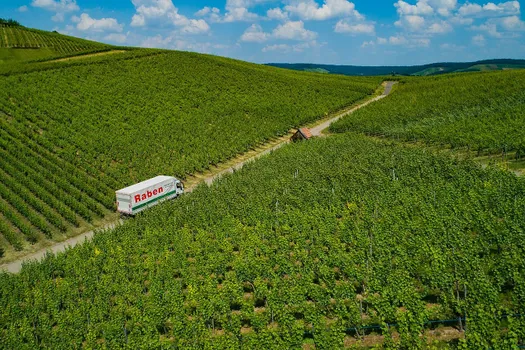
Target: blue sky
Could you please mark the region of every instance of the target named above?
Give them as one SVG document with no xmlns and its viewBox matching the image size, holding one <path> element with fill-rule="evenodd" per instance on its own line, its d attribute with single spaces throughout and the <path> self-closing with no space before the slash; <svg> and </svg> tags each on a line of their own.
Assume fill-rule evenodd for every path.
<svg viewBox="0 0 525 350">
<path fill-rule="evenodd" d="M 141 0 L 3 0 L 0 4 L 0 17 L 13 18 L 28 26 L 119 45 L 166 48 L 215 54 L 259 63 L 278 62 L 300 62 L 366 65 L 409 65 L 443 61 L 468 61 L 491 58 L 525 58 L 525 24 L 521 10 L 522 1 L 505 1 L 501 2 L 450 0 L 353 0 Z"/>
</svg>

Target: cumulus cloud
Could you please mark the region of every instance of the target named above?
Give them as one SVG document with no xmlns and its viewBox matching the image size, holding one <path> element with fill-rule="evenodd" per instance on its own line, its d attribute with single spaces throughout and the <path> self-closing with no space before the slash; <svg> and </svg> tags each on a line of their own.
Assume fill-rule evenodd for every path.
<svg viewBox="0 0 525 350">
<path fill-rule="evenodd" d="M 481 35 L 477 35 L 472 38 L 472 43 L 477 46 L 484 46 L 486 41 L 484 36 L 480 34 Z"/>
<path fill-rule="evenodd" d="M 269 52 L 276 51 L 286 53 L 295 52 L 300 53 L 306 50 L 316 49 L 321 48 L 325 44 L 321 44 L 314 40 L 315 41 L 306 42 L 293 45 L 285 44 L 280 44 L 268 45 L 263 48 L 261 52 Z"/>
<path fill-rule="evenodd" d="M 491 2 L 481 5 L 474 3 L 467 3 L 460 7 L 458 11 L 459 15 L 465 17 L 474 17 L 483 18 L 498 17 L 520 15 L 520 3 L 517 1 L 509 1 L 505 2 L 496 4 Z"/>
<path fill-rule="evenodd" d="M 425 26 L 426 22 L 425 18 L 421 16 L 415 15 L 407 15 L 401 17 L 400 20 L 396 21 L 395 24 L 396 26 L 404 28 L 410 31 L 419 31 Z"/>
<path fill-rule="evenodd" d="M 104 32 L 108 31 L 117 32 L 121 32 L 123 29 L 123 25 L 118 23 L 117 19 L 111 18 L 105 18 L 97 19 L 91 18 L 89 14 L 85 13 L 81 13 L 80 17 L 74 16 L 72 18 L 72 22 L 76 24 L 76 28 L 81 31 Z"/>
<path fill-rule="evenodd" d="M 289 17 L 288 13 L 284 11 L 280 8 L 272 8 L 274 9 L 269 9 L 267 12 L 267 17 L 272 20 L 279 20 L 281 21 L 288 20 Z"/>
<path fill-rule="evenodd" d="M 287 52 L 291 51 L 291 46 L 286 44 L 276 44 L 272 45 L 269 45 L 265 46 L 262 50 L 263 52 L 278 51 Z"/>
<path fill-rule="evenodd" d="M 28 6 L 24 5 L 22 7 L 21 5 L 18 9 L 19 12 L 24 13 L 22 12 L 27 12 L 28 10 Z"/>
<path fill-rule="evenodd" d="M 263 31 L 261 26 L 257 24 L 254 24 L 248 28 L 242 35 L 240 39 L 241 41 L 246 42 L 259 42 L 259 43 L 267 41 L 270 36 L 270 35 L 264 32 Z"/>
<path fill-rule="evenodd" d="M 196 12 L 195 15 L 199 17 L 203 17 L 212 14 L 219 14 L 221 10 L 215 7 L 204 7 L 204 8 Z"/>
<path fill-rule="evenodd" d="M 451 25 L 446 21 L 441 21 L 433 23 L 427 28 L 427 33 L 432 34 L 444 34 L 452 31 L 453 29 Z"/>
<path fill-rule="evenodd" d="M 401 46 L 409 48 L 414 48 L 429 47 L 431 42 L 430 38 L 407 37 L 399 34 L 400 35 L 391 36 L 388 38 L 377 37 L 376 41 L 366 41 L 360 46 L 363 48 L 372 47 L 376 45 L 380 45 Z"/>
<path fill-rule="evenodd" d="M 302 40 L 300 41 L 312 40 L 317 37 L 317 33 L 309 30 L 305 29 L 303 21 L 289 21 L 285 23 L 278 26 L 273 32 L 272 36 L 279 39 L 294 40 Z"/>
<path fill-rule="evenodd" d="M 341 17 L 352 16 L 356 18 L 363 19 L 363 17 L 355 8 L 355 4 L 346 0 L 325 0 L 321 7 L 315 0 L 293 0 L 289 5 L 285 6 L 285 10 L 292 14 L 293 14 L 304 20 L 317 20 L 321 21 L 337 17 Z"/>
<path fill-rule="evenodd" d="M 272 0 L 227 0 L 225 8 L 226 12 L 224 16 L 221 21 L 227 23 L 232 22 L 253 21 L 258 19 L 260 17 L 255 13 L 251 12 L 249 9 L 259 4 L 274 1 Z"/>
<path fill-rule="evenodd" d="M 525 29 L 525 22 L 521 20 L 518 16 L 510 16 L 501 19 L 501 25 L 505 30 L 510 31 L 524 31 Z"/>
<path fill-rule="evenodd" d="M 398 14 L 402 16 L 414 16 L 429 15 L 434 13 L 433 8 L 425 1 L 418 1 L 414 6 L 404 1 L 400 0 L 394 5 L 397 9 Z"/>
<path fill-rule="evenodd" d="M 228 49 L 228 46 L 214 43 L 206 42 L 200 42 L 188 41 L 174 33 L 174 34 L 165 37 L 160 35 L 150 36 L 143 39 L 140 45 L 141 47 L 154 48 L 162 48 L 178 50 L 191 51 L 195 52 L 206 53 L 219 52 L 225 49 Z"/>
<path fill-rule="evenodd" d="M 354 24 L 350 23 L 346 20 L 341 20 L 336 23 L 334 30 L 338 33 L 361 34 L 371 35 L 375 35 L 375 25 L 371 23 L 358 23 Z"/>
<path fill-rule="evenodd" d="M 200 34 L 208 32 L 210 28 L 207 22 L 203 19 L 191 19 L 179 13 L 177 8 L 173 4 L 171 0 L 131 0 L 136 9 L 136 14 L 132 17 L 131 26 L 134 27 L 143 27 L 152 21 L 163 21 L 179 28 L 182 33 L 193 34 Z M 201 13 L 214 13 L 216 8 L 209 8 Z M 151 40 L 156 40 L 153 36 Z"/>
<path fill-rule="evenodd" d="M 264 42 L 272 39 L 275 40 L 285 40 L 308 41 L 312 41 L 317 38 L 317 33 L 306 29 L 303 21 L 288 21 L 279 25 L 270 33 L 264 32 L 261 26 L 257 24 L 252 25 L 241 35 L 240 41 L 247 42 Z"/>
<path fill-rule="evenodd" d="M 79 8 L 75 0 L 33 0 L 31 4 L 34 7 L 42 8 L 52 12 L 61 13 L 78 11 Z"/>
<path fill-rule="evenodd" d="M 105 42 L 106 41 L 121 44 L 125 43 L 127 39 L 128 35 L 126 34 L 116 33 L 112 33 L 107 35 L 104 37 Z"/>
<path fill-rule="evenodd" d="M 450 16 L 457 6 L 457 0 L 427 0 L 428 4 L 440 15 L 446 17 Z"/>
<path fill-rule="evenodd" d="M 32 0 L 31 6 L 44 9 L 51 12 L 53 12 L 56 14 L 51 19 L 56 22 L 60 22 L 64 21 L 65 13 L 75 12 L 80 9 L 75 0 Z"/>
</svg>

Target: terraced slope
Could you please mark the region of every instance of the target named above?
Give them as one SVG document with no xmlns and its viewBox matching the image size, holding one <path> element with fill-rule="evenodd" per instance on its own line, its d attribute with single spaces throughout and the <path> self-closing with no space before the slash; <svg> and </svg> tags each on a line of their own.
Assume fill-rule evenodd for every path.
<svg viewBox="0 0 525 350">
<path fill-rule="evenodd" d="M 414 349 L 426 348 L 425 330 L 455 319 L 457 328 L 465 330 L 459 347 L 456 340 L 451 349 L 517 348 L 525 342 L 525 248 L 524 233 L 525 181 L 507 172 L 433 155 L 425 150 L 353 135 L 340 135 L 287 146 L 208 187 L 204 186 L 178 200 L 156 208 L 110 232 L 95 235 L 94 240 L 56 257 L 48 257 L 43 263 L 26 266 L 19 275 L 0 275 L 0 337 L 6 348 L 168 348 L 295 349 L 314 345 L 318 349 L 340 349 L 372 329 L 383 334 L 387 348 Z"/>
<path fill-rule="evenodd" d="M 138 50 L 113 57 L 96 58 L 79 61 L 28 65 L 33 72 L 12 74 L 0 77 L 0 165 L 2 184 L 0 198 L 0 245 L 8 252 L 23 249 L 36 241 L 44 242 L 66 236 L 113 211 L 114 190 L 160 174 L 182 177 L 206 169 L 287 131 L 292 127 L 315 120 L 371 94 L 381 81 L 376 78 L 353 78 L 294 72 L 205 55 L 177 52 Z"/>
<path fill-rule="evenodd" d="M 20 62 L 55 57 L 61 57 L 110 49 L 109 45 L 99 43 L 67 36 L 54 32 L 49 32 L 18 26 L 11 26 L 0 23 L 0 63 L 13 62 Z"/>
</svg>

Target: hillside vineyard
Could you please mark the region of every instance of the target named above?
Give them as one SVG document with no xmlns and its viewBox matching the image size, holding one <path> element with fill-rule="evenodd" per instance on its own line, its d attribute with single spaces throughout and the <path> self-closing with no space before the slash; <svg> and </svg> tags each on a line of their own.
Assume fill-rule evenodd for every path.
<svg viewBox="0 0 525 350">
<path fill-rule="evenodd" d="M 337 132 L 355 131 L 375 136 L 383 136 L 408 141 L 421 141 L 429 144 L 455 148 L 464 148 L 482 154 L 504 154 L 508 152 L 514 152 L 517 159 L 525 157 L 525 114 L 524 110 L 525 92 L 522 85 L 525 80 L 525 70 L 511 70 L 503 72 L 470 74 L 460 74 L 429 78 L 403 78 L 403 82 L 396 87 L 396 93 L 390 97 L 357 112 L 350 117 L 333 124 L 331 130 Z"/>
<path fill-rule="evenodd" d="M 467 348 L 509 348 L 524 336 L 524 319 L 514 316 L 525 313 L 524 239 L 525 182 L 511 173 L 437 155 L 419 149 L 347 134 L 312 141 L 283 148 L 208 187 L 202 185 L 192 194 L 154 209 L 112 231 L 97 234 L 94 240 L 37 264 L 27 265 L 20 275 L 0 275 L 0 338 L 5 348 L 28 349 L 40 347 L 57 349 L 86 348 L 254 348 L 299 348 L 308 340 L 320 349 L 340 349 L 347 338 L 366 326 L 380 325 L 387 345 L 393 342 L 392 330 L 396 329 L 400 348 L 423 348 L 428 321 L 467 318 L 467 332 L 459 344 Z"/>
<path fill-rule="evenodd" d="M 48 32 L 24 27 L 4 24 L 0 24 L 0 64 L 4 60 L 14 64 L 18 61 L 24 61 L 43 60 L 102 51 L 111 49 L 109 45 L 67 36 L 52 32 Z"/>
<path fill-rule="evenodd" d="M 29 244 L 67 234 L 70 230 L 103 217 L 115 209 L 114 190 L 160 174 L 174 175 L 180 178 L 207 169 L 286 132 L 292 127 L 316 120 L 373 93 L 382 80 L 375 78 L 351 78 L 294 72 L 216 57 L 180 52 L 134 50 L 116 57 L 98 58 L 73 62 L 24 65 L 19 72 L 0 76 L 0 173 L 2 179 L 0 194 L 0 248 L 6 250 L 21 250 Z"/>
</svg>

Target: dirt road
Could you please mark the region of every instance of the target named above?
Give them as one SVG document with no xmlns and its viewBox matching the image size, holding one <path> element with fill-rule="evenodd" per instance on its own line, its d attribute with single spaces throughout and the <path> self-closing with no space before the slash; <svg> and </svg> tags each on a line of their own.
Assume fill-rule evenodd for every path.
<svg viewBox="0 0 525 350">
<path fill-rule="evenodd" d="M 68 247 L 73 247 L 78 244 L 82 243 L 92 238 L 95 231 L 91 231 L 56 244 L 52 246 L 7 264 L 0 265 L 0 271 L 6 271 L 12 273 L 19 273 L 24 263 L 31 261 L 38 261 L 42 259 L 49 253 L 56 254 L 60 252 L 64 252 Z M 376 97 L 366 101 L 351 109 L 341 113 L 326 121 L 310 129 L 314 136 L 323 136 L 322 131 L 328 128 L 334 122 L 349 114 L 353 113 L 357 110 L 383 98 L 389 95 L 395 82 L 385 82 L 385 89 L 382 95 Z M 215 180 L 228 173 L 232 173 L 236 170 L 240 169 L 247 163 L 255 160 L 289 143 L 289 140 L 285 140 L 271 148 L 259 153 L 255 156 L 246 160 L 237 163 L 231 167 L 216 174 L 206 177 L 203 181 L 210 186 Z M 111 229 L 123 222 L 121 221 L 104 226 L 96 231 Z M 189 193 L 193 191 L 196 186 L 186 188 L 185 192 Z"/>
</svg>

